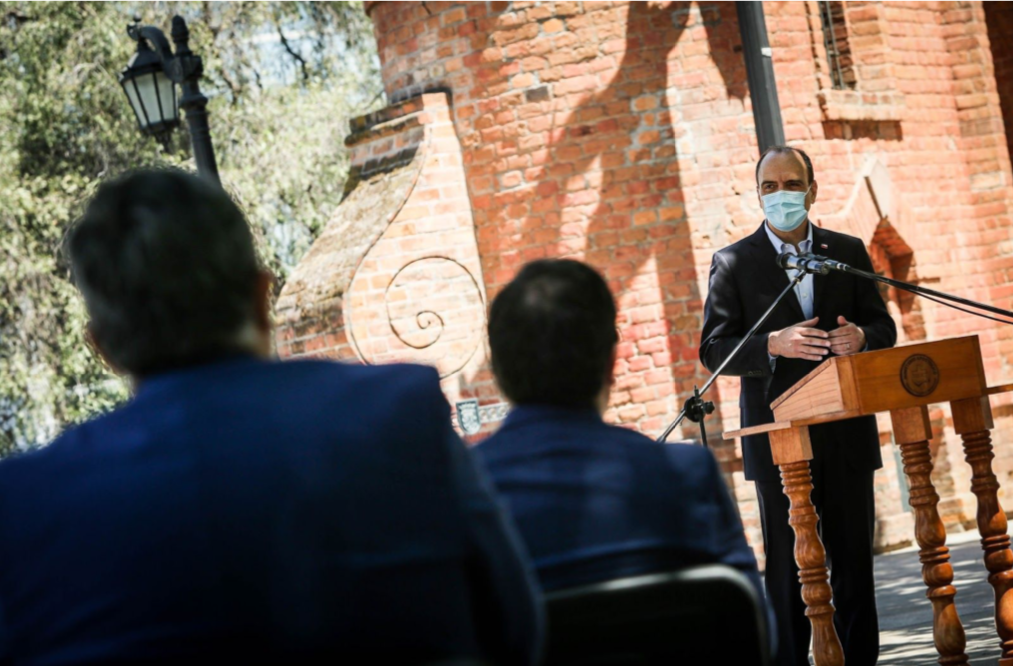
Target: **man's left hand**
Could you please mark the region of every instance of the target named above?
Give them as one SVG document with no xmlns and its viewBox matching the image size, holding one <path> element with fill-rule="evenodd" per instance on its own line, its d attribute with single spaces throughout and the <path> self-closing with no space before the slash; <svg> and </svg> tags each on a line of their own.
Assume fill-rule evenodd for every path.
<svg viewBox="0 0 1013 666">
<path fill-rule="evenodd" d="M 836 355 L 841 356 L 848 355 L 862 351 L 866 344 L 866 338 L 863 330 L 853 323 L 847 321 L 843 316 L 838 316 L 838 320 L 839 327 L 829 332 L 829 338 L 831 342 L 831 351 Z"/>
</svg>

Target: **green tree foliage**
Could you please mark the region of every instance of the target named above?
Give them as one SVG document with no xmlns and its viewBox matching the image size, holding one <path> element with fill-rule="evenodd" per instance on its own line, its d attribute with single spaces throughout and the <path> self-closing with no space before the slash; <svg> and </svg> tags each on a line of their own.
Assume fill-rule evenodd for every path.
<svg viewBox="0 0 1013 666">
<path fill-rule="evenodd" d="M 116 76 L 136 48 L 124 29 L 134 16 L 169 33 L 170 16 L 179 13 L 191 28 L 191 49 L 205 59 L 205 79 L 201 86 L 210 99 L 211 130 L 223 183 L 247 212 L 261 243 L 264 262 L 283 280 L 339 202 L 348 162 L 343 143 L 349 117 L 366 113 L 383 102 L 371 25 L 359 3 L 265 2 L 50 3 L 0 2 L 0 210 L 0 454 L 45 442 L 64 427 L 106 409 L 125 398 L 128 388 L 105 368 L 86 344 L 84 310 L 58 254 L 61 237 L 99 181 L 126 169 L 159 163 L 194 168 L 185 126 L 176 132 L 170 152 L 140 134 Z"/>
</svg>

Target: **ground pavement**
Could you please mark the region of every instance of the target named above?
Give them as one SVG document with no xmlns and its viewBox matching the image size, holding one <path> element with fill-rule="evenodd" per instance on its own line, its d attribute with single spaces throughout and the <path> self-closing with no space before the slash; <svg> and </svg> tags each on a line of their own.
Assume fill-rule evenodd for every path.
<svg viewBox="0 0 1013 666">
<path fill-rule="evenodd" d="M 932 607 L 926 597 L 916 547 L 903 550 L 877 556 L 875 560 L 877 595 L 881 634 L 881 654 L 878 666 L 906 666 L 935 664 L 938 657 L 932 642 Z M 967 651 L 971 666 L 995 666 L 1000 653 L 999 640 L 995 632 L 992 588 L 988 584 L 977 533 L 973 531 L 947 536 L 947 544 L 951 549 L 951 560 L 954 570 L 954 584 L 957 588 L 956 606 L 967 636 Z"/>
</svg>

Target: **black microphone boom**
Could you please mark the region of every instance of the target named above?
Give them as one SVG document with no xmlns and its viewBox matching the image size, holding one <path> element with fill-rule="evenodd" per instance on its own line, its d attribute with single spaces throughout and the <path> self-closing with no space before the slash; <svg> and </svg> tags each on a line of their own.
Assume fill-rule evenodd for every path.
<svg viewBox="0 0 1013 666">
<path fill-rule="evenodd" d="M 827 274 L 832 270 L 851 274 L 856 276 L 885 284 L 920 296 L 966 313 L 1006 324 L 1013 324 L 1013 311 L 1007 310 L 979 302 L 886 277 L 875 273 L 871 273 L 825 257 L 806 253 L 800 259 L 810 268 L 795 267 L 799 270 Z M 1000 319 L 954 305 L 955 303 L 1000 315 L 1009 319 Z M 793 256 L 789 253 L 782 253 L 777 259 L 779 267 L 785 254 Z"/>
</svg>

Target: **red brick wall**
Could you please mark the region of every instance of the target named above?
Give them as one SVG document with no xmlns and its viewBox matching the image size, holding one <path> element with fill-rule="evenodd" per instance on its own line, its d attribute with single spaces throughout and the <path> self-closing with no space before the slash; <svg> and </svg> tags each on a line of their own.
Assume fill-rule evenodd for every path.
<svg viewBox="0 0 1013 666">
<path fill-rule="evenodd" d="M 500 402 L 488 366 L 484 331 L 486 300 L 458 140 L 451 121 L 449 101 L 445 93 L 433 93 L 414 98 L 353 121 L 353 132 L 348 138 L 352 168 L 345 199 L 315 244 L 290 277 L 279 297 L 277 342 L 280 356 L 293 357 L 310 355 L 372 363 L 413 362 L 436 366 L 451 404 L 471 398 L 493 405 Z"/>
<path fill-rule="evenodd" d="M 752 178 L 757 149 L 734 3 L 516 2 L 383 2 L 366 6 L 375 25 L 387 95 L 395 103 L 430 90 L 448 90 L 467 196 L 455 205 L 470 206 L 483 285 L 490 298 L 529 260 L 547 256 L 579 256 L 600 269 L 618 296 L 622 339 L 616 386 L 606 418 L 656 435 L 705 373 L 695 358 L 712 252 L 753 231 L 762 219 Z M 1013 240 L 1010 227 L 1010 162 L 981 2 L 845 2 L 843 7 L 855 81 L 854 90 L 832 91 L 816 2 L 764 2 L 786 136 L 813 156 L 821 194 L 812 214 L 821 224 L 863 237 L 881 272 L 1005 307 L 1013 305 Z M 1013 336 L 1004 328 L 889 291 L 890 305 L 907 341 L 980 333 L 990 382 L 1012 379 Z M 937 470 L 946 521 L 955 526 L 973 521 L 973 498 L 947 407 L 933 409 Z M 889 546 L 911 538 L 892 450 L 883 451 L 888 463 L 877 479 L 882 545 Z M 733 442 L 716 443 L 753 543 L 760 541 L 752 486 L 742 481 L 740 453 Z M 713 396 L 720 406 L 709 426 L 712 434 L 738 426 L 737 380 L 721 379 Z M 997 469 L 1001 483 L 1013 475 L 1009 399 L 997 398 Z M 890 442 L 888 419 L 881 421 L 884 445 Z M 487 383 L 483 400 L 499 400 Z"/>
<path fill-rule="evenodd" d="M 614 3 L 556 3 L 549 5 L 514 3 L 506 4 L 389 3 L 372 5 L 388 93 L 394 99 L 434 85 L 448 86 L 453 93 L 456 129 L 461 139 L 484 273 L 492 297 L 527 260 L 547 256 L 580 256 L 600 268 L 620 299 L 622 342 L 610 418 L 656 433 L 678 406 L 676 396 L 704 378 L 695 356 L 702 303 L 687 207 L 717 223 L 727 218 L 726 205 L 707 194 L 732 192 L 734 178 L 730 162 L 748 163 L 756 150 L 744 104 L 746 72 L 732 47 L 737 35 L 733 6 L 659 5 Z M 684 176 L 680 150 L 714 143 L 701 169 Z M 674 124 L 673 109 L 679 104 L 683 127 Z M 714 128 L 715 115 L 729 118 Z"/>
</svg>

